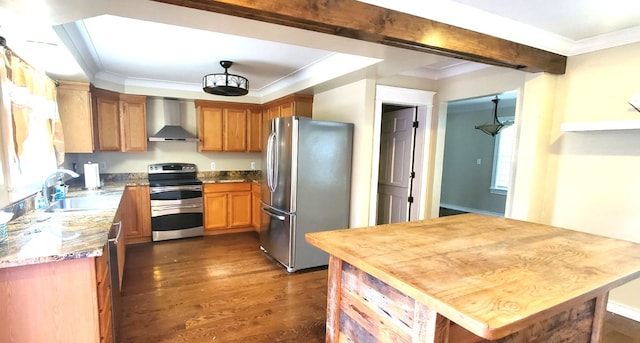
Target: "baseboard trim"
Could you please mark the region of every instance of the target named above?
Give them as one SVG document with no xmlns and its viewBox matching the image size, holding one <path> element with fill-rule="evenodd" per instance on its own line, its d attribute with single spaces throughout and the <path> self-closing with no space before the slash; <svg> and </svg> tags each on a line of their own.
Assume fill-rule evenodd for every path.
<svg viewBox="0 0 640 343">
<path fill-rule="evenodd" d="M 607 304 L 607 311 L 611 312 L 618 315 L 622 316 L 640 323 L 640 310 L 623 305 L 615 302 L 609 301 Z"/>
<path fill-rule="evenodd" d="M 441 203 L 440 206 L 454 210 L 455 210 L 474 213 L 483 214 L 500 217 L 504 217 L 504 213 L 499 213 L 488 211 L 471 208 L 456 205 Z"/>
</svg>

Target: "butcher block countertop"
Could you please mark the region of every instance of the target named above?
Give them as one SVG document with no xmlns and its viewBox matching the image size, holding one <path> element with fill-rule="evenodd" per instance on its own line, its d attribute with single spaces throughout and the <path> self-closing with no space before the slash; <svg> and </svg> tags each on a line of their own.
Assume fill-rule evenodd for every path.
<svg viewBox="0 0 640 343">
<path fill-rule="evenodd" d="M 305 236 L 307 241 L 337 258 L 359 269 L 411 297 L 477 335 L 489 339 L 497 339 L 522 329 L 532 322 L 547 317 L 563 308 L 580 304 L 640 276 L 640 244 L 527 222 L 475 214 L 465 214 L 429 220 L 351 229 L 310 233 Z"/>
</svg>

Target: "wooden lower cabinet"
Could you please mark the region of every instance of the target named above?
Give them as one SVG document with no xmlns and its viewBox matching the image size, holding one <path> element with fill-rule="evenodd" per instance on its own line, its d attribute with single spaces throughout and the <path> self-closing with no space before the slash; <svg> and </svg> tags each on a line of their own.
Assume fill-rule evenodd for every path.
<svg viewBox="0 0 640 343">
<path fill-rule="evenodd" d="M 127 186 L 123 195 L 120 206 L 126 208 L 122 214 L 122 223 L 125 234 L 127 244 L 131 244 L 151 241 L 151 215 L 149 189 L 148 185 L 140 186 Z"/>
<path fill-rule="evenodd" d="M 108 264 L 108 255 L 106 246 L 103 250 L 103 255 L 95 258 L 96 280 L 98 307 L 98 314 L 100 333 L 100 343 L 113 342 L 112 333 L 112 329 L 113 325 L 112 320 L 112 307 L 111 298 L 112 290 L 110 284 L 110 266 Z"/>
<path fill-rule="evenodd" d="M 110 296 L 108 270 L 102 257 L 74 259 L 12 267 L 0 269 L 0 328 L 0 343 L 34 342 L 109 343 L 110 302 L 105 300 Z"/>
<path fill-rule="evenodd" d="M 204 207 L 204 220 L 205 234 L 211 234 L 249 231 L 253 230 L 252 223 L 252 210 L 251 205 L 252 195 L 250 182 L 239 182 L 237 183 L 219 183 L 205 184 L 203 197 Z"/>
<path fill-rule="evenodd" d="M 255 231 L 259 233 L 261 224 L 261 215 L 262 213 L 260 201 L 261 199 L 261 185 L 255 182 L 251 184 L 252 194 L 252 202 L 251 206 L 252 214 L 252 226 Z"/>
</svg>

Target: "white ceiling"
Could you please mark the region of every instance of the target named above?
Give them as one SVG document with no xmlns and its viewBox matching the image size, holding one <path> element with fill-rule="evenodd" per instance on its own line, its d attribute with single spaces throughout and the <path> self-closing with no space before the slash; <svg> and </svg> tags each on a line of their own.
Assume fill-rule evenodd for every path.
<svg viewBox="0 0 640 343">
<path fill-rule="evenodd" d="M 205 74 L 224 71 L 217 62 L 230 59 L 235 63 L 228 71 L 248 77 L 250 81 L 250 98 L 257 102 L 264 101 L 289 93 L 312 88 L 337 78 L 345 78 L 358 73 L 369 76 L 384 77 L 399 74 L 432 79 L 439 79 L 484 67 L 478 64 L 364 42 L 164 4 L 146 0 L 37 0 L 37 5 L 31 0 L 0 0 L 0 34 L 6 38 L 9 47 L 33 65 L 47 71 L 53 78 L 90 81 L 105 88 L 174 90 L 178 89 L 202 98 L 201 81 Z M 453 0 L 438 0 L 429 2 L 406 0 L 367 0 L 366 2 L 485 33 L 568 56 L 634 42 L 640 41 L 640 1 L 622 0 Z"/>
</svg>

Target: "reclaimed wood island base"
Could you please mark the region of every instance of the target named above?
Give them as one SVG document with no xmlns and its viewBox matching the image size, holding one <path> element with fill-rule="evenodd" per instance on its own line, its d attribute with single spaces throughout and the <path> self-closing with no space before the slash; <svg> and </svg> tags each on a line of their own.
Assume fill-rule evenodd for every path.
<svg viewBox="0 0 640 343">
<path fill-rule="evenodd" d="M 327 342 L 552 342 L 600 342 L 609 290 L 640 276 L 640 245 L 628 242 L 522 221 L 471 214 L 431 220 L 307 234 L 306 240 L 330 254 L 326 338 Z"/>
</svg>

